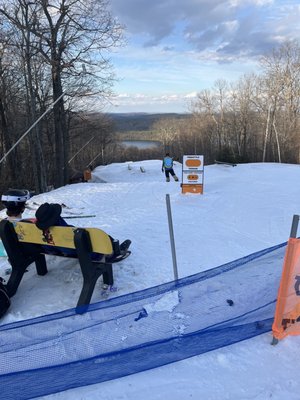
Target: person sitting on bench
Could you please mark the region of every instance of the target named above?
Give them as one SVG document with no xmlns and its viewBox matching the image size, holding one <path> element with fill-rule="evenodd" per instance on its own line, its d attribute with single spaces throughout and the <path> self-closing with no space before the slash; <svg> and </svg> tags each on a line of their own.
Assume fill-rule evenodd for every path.
<svg viewBox="0 0 300 400">
<path fill-rule="evenodd" d="M 60 216 L 62 209 L 60 204 L 55 204 L 43 203 L 38 209 L 36 213 L 36 219 L 33 218 L 23 219 L 22 216 L 26 206 L 26 201 L 30 199 L 30 194 L 28 190 L 10 189 L 1 195 L 1 200 L 6 209 L 7 219 L 11 221 L 16 221 L 31 222 L 36 224 L 38 228 L 42 230 L 47 229 L 51 226 L 71 226 Z M 107 261 L 112 262 L 120 261 L 128 255 L 131 242 L 129 238 L 119 245 L 119 241 L 109 236 L 111 240 L 114 252 L 111 256 L 107 257 Z M 75 250 L 63 248 L 62 251 L 66 256 L 76 256 Z M 49 246 L 44 245 L 45 253 L 53 254 L 53 249 Z M 96 261 L 103 256 L 93 252 L 92 258 Z"/>
<path fill-rule="evenodd" d="M 48 229 L 53 226 L 74 226 L 67 223 L 61 216 L 62 208 L 60 204 L 56 203 L 46 203 L 40 205 L 35 214 L 36 218 L 35 224 L 39 229 L 43 231 Z M 132 241 L 128 239 L 123 242 L 119 245 L 119 240 L 115 239 L 109 235 L 112 245 L 113 253 L 105 259 L 109 262 L 116 262 L 121 260 L 127 256 L 129 252 L 129 247 Z M 62 253 L 67 256 L 76 256 L 76 251 L 72 249 L 60 248 Z M 92 258 L 95 262 L 104 255 L 96 253 L 92 253 Z M 51 253 L 51 246 L 45 246 L 47 252 Z"/>
<path fill-rule="evenodd" d="M 26 201 L 30 199 L 30 194 L 28 190 L 10 189 L 1 195 L 1 200 L 6 209 L 7 219 L 11 221 L 19 221 L 22 219 L 22 215 L 25 209 Z"/>
<path fill-rule="evenodd" d="M 3 193 L 1 197 L 1 201 L 4 206 L 6 210 L 7 217 L 5 219 L 12 222 L 24 221 L 22 215 L 26 207 L 26 201 L 30 199 L 30 193 L 28 190 L 18 189 L 10 189 Z M 23 248 L 26 254 L 27 252 L 31 253 L 35 251 L 39 253 L 39 246 L 32 244 L 24 244 Z M 27 222 L 32 222 L 32 219 L 28 219 Z M 7 270 L 10 271 L 10 269 Z"/>
</svg>

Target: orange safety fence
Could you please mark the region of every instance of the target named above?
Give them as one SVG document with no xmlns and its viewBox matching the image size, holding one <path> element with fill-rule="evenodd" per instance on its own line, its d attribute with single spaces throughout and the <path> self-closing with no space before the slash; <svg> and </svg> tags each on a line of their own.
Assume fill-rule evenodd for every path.
<svg viewBox="0 0 300 400">
<path fill-rule="evenodd" d="M 300 239 L 294 238 L 289 238 L 284 260 L 283 269 L 278 295 L 273 325 L 272 324 L 273 337 L 278 340 L 290 335 L 300 335 Z"/>
</svg>

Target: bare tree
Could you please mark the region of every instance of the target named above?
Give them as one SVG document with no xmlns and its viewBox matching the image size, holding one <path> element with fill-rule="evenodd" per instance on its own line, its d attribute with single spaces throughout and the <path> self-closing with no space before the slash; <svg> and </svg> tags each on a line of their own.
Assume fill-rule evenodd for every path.
<svg viewBox="0 0 300 400">
<path fill-rule="evenodd" d="M 81 113 L 72 118 L 70 130 L 70 135 L 72 139 L 71 148 L 72 150 L 70 159 L 68 163 L 74 165 L 74 168 L 78 168 L 82 170 L 92 164 L 106 164 L 107 152 L 107 148 L 116 142 L 112 121 L 106 116 L 100 113 L 90 114 L 85 114 Z"/>
<path fill-rule="evenodd" d="M 20 3 L 20 7 L 16 11 L 14 19 L 12 19 L 15 25 L 24 27 L 24 29 L 18 31 L 21 35 L 20 42 L 15 45 L 20 49 L 20 54 L 22 58 L 24 73 L 24 78 L 26 90 L 26 101 L 28 121 L 28 126 L 32 126 L 36 120 L 38 115 L 36 96 L 37 84 L 40 84 L 34 78 L 34 73 L 37 62 L 42 66 L 42 62 L 36 51 L 31 32 L 31 27 L 34 23 L 36 16 L 35 12 L 30 12 L 27 1 L 21 0 Z M 35 189 L 37 193 L 44 192 L 47 190 L 47 181 L 44 157 L 42 149 L 41 132 L 41 125 L 35 125 L 29 134 L 30 148 L 32 156 L 32 167 L 35 184 Z"/>
<path fill-rule="evenodd" d="M 122 36 L 122 28 L 112 16 L 108 10 L 108 2 L 104 0 L 87 0 L 83 2 L 79 0 L 37 0 L 30 2 L 23 0 L 0 0 L 0 13 L 21 32 L 29 32 L 35 40 L 35 51 L 43 57 L 49 67 L 52 85 L 52 93 L 54 105 L 53 113 L 54 117 L 56 186 L 60 186 L 68 182 L 68 171 L 67 167 L 69 143 L 68 127 L 65 106 L 64 94 L 70 94 L 79 93 L 79 89 L 91 82 L 90 77 L 94 79 L 94 87 L 88 86 L 92 93 L 104 95 L 110 89 L 113 77 L 108 56 L 110 49 L 120 44 Z M 30 24 L 16 19 L 20 8 L 27 6 Z M 73 84 L 72 88 L 68 87 L 68 83 Z"/>
<path fill-rule="evenodd" d="M 152 130 L 153 130 L 158 133 L 157 134 L 158 139 L 163 143 L 164 151 L 165 152 L 169 151 L 173 152 L 173 148 L 174 144 L 178 139 L 179 133 L 178 124 L 179 126 L 178 121 L 177 119 L 168 117 L 169 118 L 162 118 L 155 122 L 152 126 Z"/>
<path fill-rule="evenodd" d="M 238 158 L 242 160 L 246 160 L 250 158 L 250 155 L 254 156 L 254 152 L 253 147 L 255 147 L 255 138 L 258 127 L 257 118 L 257 108 L 253 100 L 256 92 L 257 82 L 257 77 L 254 73 L 249 75 L 246 75 L 239 79 L 236 83 L 232 83 L 231 86 L 229 104 L 229 116 L 230 124 L 228 134 L 231 135 L 231 145 L 234 146 L 234 151 L 238 154 Z"/>
<path fill-rule="evenodd" d="M 267 100 L 266 109 L 268 130 L 266 130 L 264 149 L 266 149 L 266 140 L 270 138 L 269 142 L 272 146 L 272 132 L 274 137 L 273 142 L 278 154 L 278 159 L 281 160 L 282 156 L 282 150 L 287 151 L 296 146 L 298 152 L 297 161 L 300 162 L 300 141 L 299 137 L 300 109 L 300 47 L 297 41 L 291 41 L 285 43 L 277 49 L 273 50 L 271 54 L 264 56 L 261 62 L 263 68 L 264 90 L 267 95 Z M 288 142 L 289 149 L 286 147 Z"/>
<path fill-rule="evenodd" d="M 19 174 L 16 168 L 16 160 L 18 159 L 19 149 L 16 149 L 6 157 L 4 156 L 18 138 L 18 134 L 17 134 L 21 118 L 20 113 L 20 108 L 22 104 L 21 100 L 23 93 L 22 89 L 23 79 L 20 70 L 16 64 L 15 60 L 17 56 L 15 49 L 12 49 L 10 45 L 13 32 L 11 30 L 1 32 L 0 63 L 0 123 L 1 145 L 1 156 L 3 160 L 3 164 L 1 167 L 1 177 L 6 182 L 13 182 L 19 180 Z M 9 170 L 9 174 L 5 173 Z"/>
</svg>

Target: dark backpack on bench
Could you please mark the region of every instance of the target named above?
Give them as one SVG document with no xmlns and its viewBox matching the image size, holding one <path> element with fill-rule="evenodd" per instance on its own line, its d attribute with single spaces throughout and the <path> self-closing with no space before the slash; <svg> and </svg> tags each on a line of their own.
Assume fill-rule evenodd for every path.
<svg viewBox="0 0 300 400">
<path fill-rule="evenodd" d="M 6 313 L 11 303 L 10 304 L 10 299 L 7 292 L 5 285 L 3 284 L 3 280 L 0 276 L 0 318 Z"/>
</svg>

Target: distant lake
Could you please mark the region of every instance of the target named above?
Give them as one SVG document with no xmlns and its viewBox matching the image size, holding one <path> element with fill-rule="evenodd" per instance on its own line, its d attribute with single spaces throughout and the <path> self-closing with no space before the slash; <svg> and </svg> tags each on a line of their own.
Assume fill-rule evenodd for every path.
<svg viewBox="0 0 300 400">
<path fill-rule="evenodd" d="M 122 141 L 121 144 L 125 147 L 136 147 L 140 149 L 146 149 L 153 148 L 161 146 L 161 142 L 160 141 L 142 140 L 131 140 L 133 141 L 127 140 L 129 141 Z"/>
</svg>

